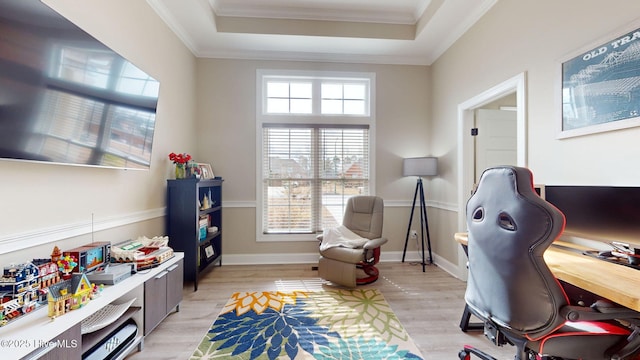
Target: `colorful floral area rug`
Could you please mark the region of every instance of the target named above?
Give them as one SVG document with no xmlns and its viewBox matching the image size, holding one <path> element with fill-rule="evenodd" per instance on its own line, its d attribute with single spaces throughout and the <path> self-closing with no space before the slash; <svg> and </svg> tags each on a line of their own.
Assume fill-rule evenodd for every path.
<svg viewBox="0 0 640 360">
<path fill-rule="evenodd" d="M 364 359 L 368 360 L 383 359 L 422 359 L 418 349 L 400 323 L 381 293 L 376 289 L 350 290 L 273 292 L 234 293 L 190 359 Z"/>
</svg>

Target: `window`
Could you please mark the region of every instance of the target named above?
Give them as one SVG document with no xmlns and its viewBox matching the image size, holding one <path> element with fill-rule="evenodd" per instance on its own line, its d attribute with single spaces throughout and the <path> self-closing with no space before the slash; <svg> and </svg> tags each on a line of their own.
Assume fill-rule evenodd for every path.
<svg viewBox="0 0 640 360">
<path fill-rule="evenodd" d="M 263 75 L 263 113 L 268 114 L 305 114 L 330 115 L 369 116 L 370 78 L 357 78 L 345 77 L 341 78 L 331 77 L 314 77 Z"/>
<path fill-rule="evenodd" d="M 368 127 L 356 127 L 352 128 L 304 126 L 300 127 L 273 127 L 266 125 L 263 129 L 263 202 L 267 205 L 263 209 L 263 232 L 268 233 L 314 233 L 326 226 L 338 226 L 342 217 L 346 200 L 351 196 L 358 194 L 367 194 L 369 189 Z"/>
<path fill-rule="evenodd" d="M 312 113 L 312 84 L 309 82 L 293 82 L 271 81 L 267 83 L 267 113 L 274 113 L 307 114 Z"/>
<path fill-rule="evenodd" d="M 260 128 L 258 156 L 260 180 L 258 185 L 259 203 L 259 239 L 286 240 L 316 239 L 314 235 L 326 227 L 336 226 L 341 223 L 346 203 L 351 196 L 370 193 L 372 186 L 371 174 L 373 166 L 371 153 L 374 124 L 370 108 L 373 76 L 369 74 L 350 74 L 344 77 L 297 73 L 293 76 L 268 74 L 258 71 L 258 99 L 260 112 L 256 117 Z"/>
<path fill-rule="evenodd" d="M 361 83 L 322 83 L 321 90 L 321 114 L 328 114 L 362 115 L 366 113 L 367 100 L 366 93 L 366 85 Z"/>
</svg>

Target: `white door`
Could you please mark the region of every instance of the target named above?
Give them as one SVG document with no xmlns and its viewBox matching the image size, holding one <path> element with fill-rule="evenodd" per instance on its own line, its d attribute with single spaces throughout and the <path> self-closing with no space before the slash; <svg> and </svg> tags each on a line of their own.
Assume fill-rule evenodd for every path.
<svg viewBox="0 0 640 360">
<path fill-rule="evenodd" d="M 490 167 L 502 165 L 517 165 L 517 129 L 516 112 L 514 111 L 483 109 L 477 109 L 475 116 L 475 123 L 478 133 L 475 137 L 475 183 L 477 183 L 483 171 Z"/>
</svg>

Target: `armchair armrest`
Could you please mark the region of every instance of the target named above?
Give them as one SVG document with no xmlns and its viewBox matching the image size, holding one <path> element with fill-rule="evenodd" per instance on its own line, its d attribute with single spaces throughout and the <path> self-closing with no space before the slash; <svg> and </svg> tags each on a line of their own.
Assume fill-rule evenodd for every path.
<svg viewBox="0 0 640 360">
<path fill-rule="evenodd" d="M 371 250 L 379 247 L 386 243 L 389 240 L 386 238 L 379 238 L 375 239 L 372 239 L 367 242 L 363 247 L 365 250 Z"/>
</svg>

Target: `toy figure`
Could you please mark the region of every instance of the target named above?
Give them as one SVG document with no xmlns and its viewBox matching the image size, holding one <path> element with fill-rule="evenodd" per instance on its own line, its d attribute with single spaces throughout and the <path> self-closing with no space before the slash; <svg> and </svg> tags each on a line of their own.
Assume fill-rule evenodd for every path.
<svg viewBox="0 0 640 360">
<path fill-rule="evenodd" d="M 58 266 L 60 271 L 64 274 L 63 279 L 67 280 L 71 278 L 70 272 L 77 266 L 77 262 L 75 258 L 74 257 L 70 255 L 66 255 L 65 257 L 57 261 Z"/>
</svg>

